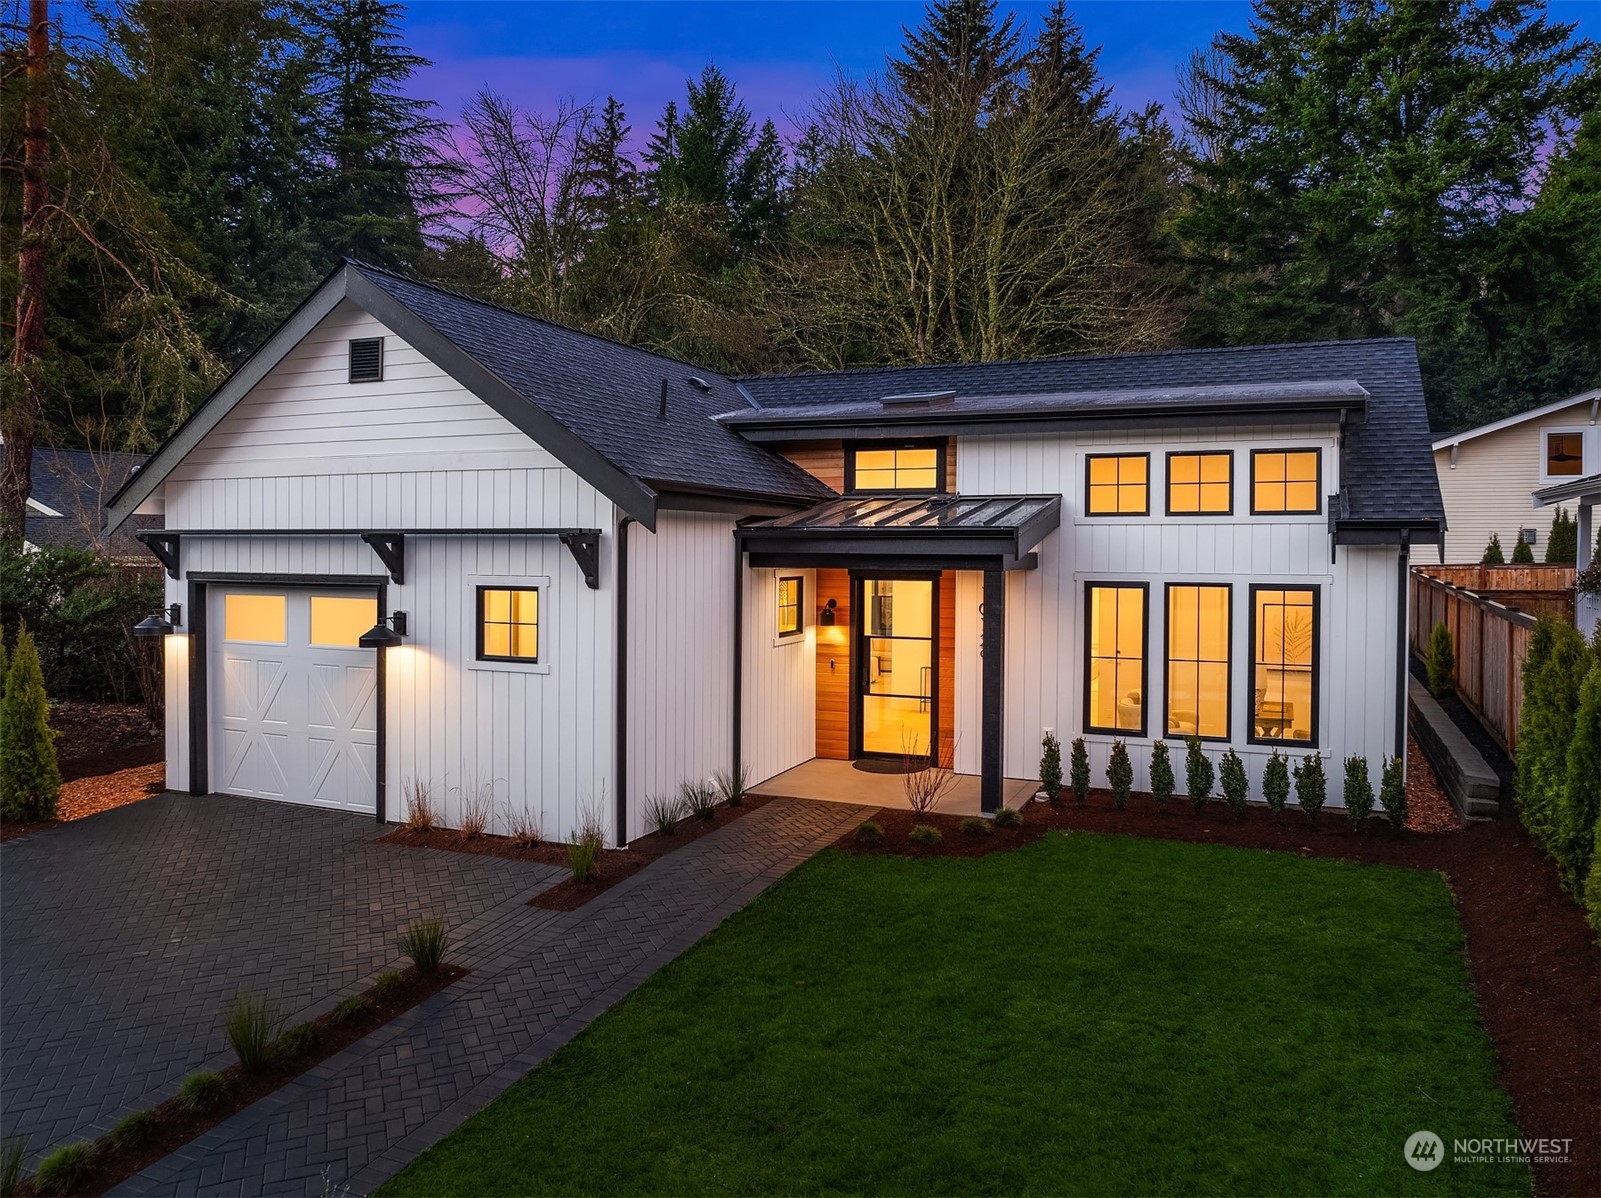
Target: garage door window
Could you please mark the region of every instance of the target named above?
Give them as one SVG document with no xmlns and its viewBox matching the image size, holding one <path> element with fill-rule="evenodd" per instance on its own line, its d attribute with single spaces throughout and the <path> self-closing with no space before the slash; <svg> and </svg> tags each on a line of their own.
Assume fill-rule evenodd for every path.
<svg viewBox="0 0 1601 1198">
<path fill-rule="evenodd" d="M 231 641 L 284 644 L 286 640 L 286 597 L 282 595 L 237 593 L 230 593 L 225 596 L 224 611 L 224 639 Z"/>
<path fill-rule="evenodd" d="M 503 588 L 479 587 L 478 591 L 479 601 L 479 659 L 489 661 L 508 661 L 534 663 L 538 662 L 539 606 L 539 588 Z"/>
<path fill-rule="evenodd" d="M 313 595 L 310 600 L 310 641 L 314 646 L 359 648 L 359 638 L 376 624 L 378 615 L 376 598 L 369 597 L 346 597 Z"/>
</svg>

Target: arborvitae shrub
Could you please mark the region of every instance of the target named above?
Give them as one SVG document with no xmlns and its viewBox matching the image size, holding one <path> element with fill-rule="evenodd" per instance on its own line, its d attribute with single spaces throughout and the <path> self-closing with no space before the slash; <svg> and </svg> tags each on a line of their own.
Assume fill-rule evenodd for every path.
<svg viewBox="0 0 1601 1198">
<path fill-rule="evenodd" d="M 1455 661 L 1451 633 L 1443 621 L 1435 625 L 1430 637 L 1426 662 L 1429 693 L 1440 699 L 1453 693 Z"/>
<path fill-rule="evenodd" d="M 1385 817 L 1394 831 L 1399 832 L 1404 829 L 1408 811 L 1402 758 L 1395 756 L 1386 759 L 1381 783 L 1380 800 L 1384 808 Z"/>
<path fill-rule="evenodd" d="M 1531 547 L 1520 530 L 1511 559 L 1512 564 L 1533 564 L 1535 559 Z"/>
<path fill-rule="evenodd" d="M 1221 787 L 1227 805 L 1234 814 L 1237 821 L 1243 819 L 1247 809 L 1249 789 L 1248 776 L 1242 760 L 1231 746 L 1221 758 L 1219 770 Z"/>
<path fill-rule="evenodd" d="M 1559 808 L 1566 788 L 1568 750 L 1573 740 L 1581 685 L 1594 655 L 1577 631 L 1571 626 L 1546 617 L 1541 618 L 1533 632 L 1523 671 L 1524 694 L 1520 719 L 1514 790 L 1519 819 L 1550 856 L 1559 859 L 1564 836 Z"/>
<path fill-rule="evenodd" d="M 1265 766 L 1263 784 L 1263 793 L 1264 799 L 1276 820 L 1281 816 L 1286 807 L 1290 791 L 1290 774 L 1288 760 L 1275 748 Z"/>
<path fill-rule="evenodd" d="M 1109 787 L 1113 795 L 1115 805 L 1119 812 L 1126 809 L 1133 779 L 1133 769 L 1125 742 L 1121 739 L 1116 739 L 1112 746 L 1107 771 Z"/>
<path fill-rule="evenodd" d="M 1314 823 L 1326 800 L 1326 776 L 1320 755 L 1314 753 L 1306 756 L 1303 762 L 1294 767 L 1294 779 L 1298 804 L 1308 816 L 1309 822 Z"/>
<path fill-rule="evenodd" d="M 1369 775 L 1367 759 L 1359 755 L 1345 758 L 1343 792 L 1347 813 L 1351 818 L 1354 830 L 1359 830 L 1373 810 L 1375 798 Z"/>
<path fill-rule="evenodd" d="M 1567 754 L 1565 784 L 1559 815 L 1558 866 L 1564 885 L 1577 900 L 1587 901 L 1594 851 L 1598 813 L 1601 809 L 1601 662 L 1596 662 L 1588 672 L 1580 688 L 1574 731 Z"/>
<path fill-rule="evenodd" d="M 1546 545 L 1544 560 L 1548 563 L 1576 563 L 1578 543 L 1577 536 L 1577 523 L 1564 507 L 1559 506 L 1556 511 Z"/>
<path fill-rule="evenodd" d="M 1165 741 L 1157 740 L 1153 746 L 1150 768 L 1150 775 L 1152 798 L 1160 811 L 1173 794 L 1176 785 L 1170 757 L 1170 750 Z"/>
<path fill-rule="evenodd" d="M 1047 732 L 1043 737 L 1040 770 L 1041 789 L 1050 803 L 1055 804 L 1059 799 L 1063 781 L 1061 747 L 1059 739 L 1052 733 Z"/>
<path fill-rule="evenodd" d="M 4 694 L 0 701 L 0 816 L 7 820 L 27 822 L 55 818 L 61 779 L 52 732 L 49 726 L 49 705 L 34 639 L 26 626 L 21 626 L 6 670 Z"/>
<path fill-rule="evenodd" d="M 1481 560 L 1482 564 L 1493 565 L 1505 564 L 1505 556 L 1498 535 L 1493 533 Z"/>
<path fill-rule="evenodd" d="M 1078 737 L 1071 743 L 1070 780 L 1077 805 L 1083 807 L 1086 801 L 1091 778 L 1086 744 L 1083 737 Z"/>
<path fill-rule="evenodd" d="M 1203 751 L 1202 743 L 1198 736 L 1186 737 L 1186 773 L 1187 791 L 1194 810 L 1198 813 L 1210 797 L 1215 778 L 1214 767 Z"/>
</svg>

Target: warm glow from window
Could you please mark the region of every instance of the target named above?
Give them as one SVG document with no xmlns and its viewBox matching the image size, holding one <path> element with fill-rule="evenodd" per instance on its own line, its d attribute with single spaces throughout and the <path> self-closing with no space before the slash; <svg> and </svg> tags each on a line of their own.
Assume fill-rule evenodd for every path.
<svg viewBox="0 0 1601 1198">
<path fill-rule="evenodd" d="M 803 629 L 801 614 L 802 602 L 803 580 L 800 576 L 779 577 L 777 596 L 777 630 L 780 637 L 798 635 Z"/>
<path fill-rule="evenodd" d="M 1319 450 L 1300 451 L 1257 451 L 1252 454 L 1253 486 L 1253 511 L 1257 513 L 1286 513 L 1309 514 L 1319 512 Z"/>
<path fill-rule="evenodd" d="M 537 662 L 538 657 L 538 637 L 539 593 L 537 588 L 517 589 L 479 588 L 481 630 L 479 659 Z"/>
<path fill-rule="evenodd" d="M 1257 589 L 1253 595 L 1253 739 L 1308 744 L 1314 740 L 1314 667 L 1317 638 L 1315 592 L 1308 589 L 1284 590 Z"/>
<path fill-rule="evenodd" d="M 1548 476 L 1578 476 L 1582 474 L 1583 460 L 1583 434 L 1578 432 L 1550 433 L 1546 435 L 1546 472 Z"/>
<path fill-rule="evenodd" d="M 310 640 L 312 645 L 334 647 L 358 647 L 359 638 L 376 624 L 378 616 L 376 597 L 342 597 L 313 595 L 310 600 Z"/>
<path fill-rule="evenodd" d="M 1228 514 L 1232 506 L 1232 454 L 1228 452 L 1175 454 L 1168 457 L 1168 508 L 1171 514 Z"/>
<path fill-rule="evenodd" d="M 1224 739 L 1228 738 L 1230 589 L 1227 585 L 1173 586 L 1168 587 L 1167 642 L 1167 728 L 1167 735 Z"/>
<path fill-rule="evenodd" d="M 853 451 L 854 489 L 858 491 L 893 491 L 910 490 L 933 491 L 941 489 L 938 471 L 940 453 L 937 447 L 925 447 L 886 449 L 860 449 Z"/>
<path fill-rule="evenodd" d="M 224 639 L 231 641 L 246 641 L 283 644 L 286 640 L 286 597 L 282 595 L 227 593 L 224 598 Z"/>
<path fill-rule="evenodd" d="M 1086 727 L 1091 731 L 1142 732 L 1145 722 L 1144 675 L 1144 652 L 1146 636 L 1145 588 L 1131 586 L 1095 586 L 1090 588 L 1088 629 L 1089 693 Z"/>
<path fill-rule="evenodd" d="M 1096 455 L 1088 458 L 1088 482 L 1087 511 L 1093 515 L 1126 514 L 1146 514 L 1148 510 L 1148 455 L 1141 454 L 1124 456 Z"/>
</svg>

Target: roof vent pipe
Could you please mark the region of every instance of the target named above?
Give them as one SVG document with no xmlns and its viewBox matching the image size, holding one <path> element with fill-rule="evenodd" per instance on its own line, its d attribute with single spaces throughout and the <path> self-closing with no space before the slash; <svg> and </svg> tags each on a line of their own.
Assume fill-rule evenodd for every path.
<svg viewBox="0 0 1601 1198">
<path fill-rule="evenodd" d="M 661 382 L 658 419 L 664 421 L 667 419 L 668 411 L 668 380 L 664 377 Z"/>
</svg>

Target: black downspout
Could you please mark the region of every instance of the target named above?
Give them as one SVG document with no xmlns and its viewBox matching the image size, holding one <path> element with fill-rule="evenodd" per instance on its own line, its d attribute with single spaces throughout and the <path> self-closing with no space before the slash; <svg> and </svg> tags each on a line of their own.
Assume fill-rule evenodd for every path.
<svg viewBox="0 0 1601 1198">
<path fill-rule="evenodd" d="M 618 523 L 617 532 L 616 606 L 617 610 L 616 649 L 616 668 L 615 761 L 617 845 L 622 848 L 627 842 L 627 765 L 628 698 L 627 683 L 628 651 L 628 529 L 635 521 L 633 517 L 625 515 Z"/>
<path fill-rule="evenodd" d="M 734 542 L 735 548 L 733 638 L 732 737 L 732 778 L 736 785 L 741 777 L 742 749 L 742 721 L 743 663 L 742 658 L 744 613 L 742 579 L 743 555 L 742 546 L 736 531 Z"/>
<path fill-rule="evenodd" d="M 1409 679 L 1408 659 L 1409 653 L 1408 629 L 1409 615 L 1409 570 L 1410 530 L 1403 529 L 1400 534 L 1401 538 L 1398 560 L 1398 611 L 1396 713 L 1395 722 L 1396 756 L 1405 762 L 1408 711 L 1407 694 Z"/>
</svg>

